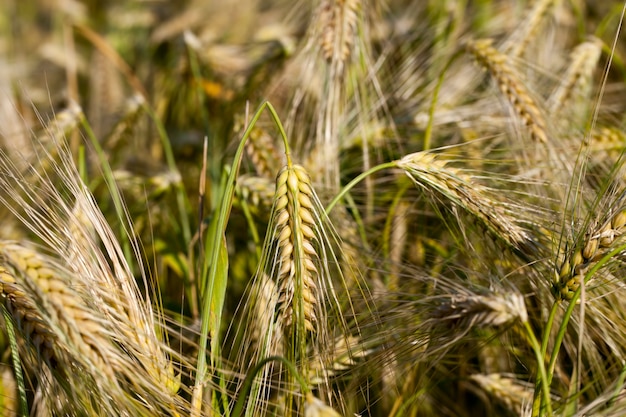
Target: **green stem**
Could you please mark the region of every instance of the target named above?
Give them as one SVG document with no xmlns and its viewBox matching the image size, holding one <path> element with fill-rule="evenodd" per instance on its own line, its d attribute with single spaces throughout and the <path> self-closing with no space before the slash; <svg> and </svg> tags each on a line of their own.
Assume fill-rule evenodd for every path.
<svg viewBox="0 0 626 417">
<path fill-rule="evenodd" d="M 552 377 L 556 362 L 556 359 L 564 338 L 569 320 L 571 317 L 582 290 L 582 286 L 586 284 L 596 272 L 606 264 L 613 257 L 626 249 L 626 243 L 608 252 L 585 274 L 584 281 L 575 292 L 567 308 L 562 322 L 560 325 L 555 342 L 555 347 L 550 359 L 549 370 L 550 382 Z"/>
<path fill-rule="evenodd" d="M 613 257 L 626 249 L 626 243 L 608 252 L 596 263 L 587 272 L 584 277 L 583 282 L 575 292 L 570 300 L 562 321 L 560 324 L 556 337 L 553 351 L 550 357 L 550 361 L 548 367 L 547 378 L 548 388 L 551 384 L 559 352 L 563 342 L 567 329 L 568 324 L 581 293 L 582 289 L 594 275 L 601 268 Z M 549 328 L 544 333 L 544 338 L 541 349 L 541 352 L 544 358 L 547 351 L 547 341 L 549 334 Z M 533 406 L 533 416 L 538 415 L 539 407 L 536 397 Z M 553 306 L 553 310 L 550 315 L 550 321 L 554 316 L 554 311 L 559 303 L 558 300 Z M 549 322 L 550 326 L 546 327 L 551 327 L 553 323 Z"/>
<path fill-rule="evenodd" d="M 544 362 L 545 363 L 550 335 L 558 309 L 561 304 L 561 300 L 557 299 L 552 305 L 544 330 L 542 337 L 542 342 L 540 352 Z M 541 396 L 543 380 L 537 379 L 535 386 L 535 393 L 533 403 L 533 412 L 532 414 L 534 417 L 539 415 L 541 404 Z"/>
<path fill-rule="evenodd" d="M 220 271 L 220 267 L 224 268 L 224 263 L 219 261 L 221 256 L 226 256 L 221 249 L 224 245 L 227 222 L 231 212 L 236 180 L 241 163 L 246 143 L 255 125 L 265 109 L 269 110 L 284 140 L 288 164 L 292 164 L 285 132 L 272 105 L 266 101 L 261 104 L 247 127 L 236 151 L 232 167 L 223 188 L 222 196 L 212 222 L 205 247 L 203 270 L 200 286 L 205 289 L 201 292 L 202 301 L 201 320 L 201 333 L 199 341 L 199 354 L 192 397 L 192 416 L 201 416 L 203 389 L 208 368 L 206 353 L 210 332 L 211 334 L 211 345 L 210 354 L 211 364 L 214 368 L 219 358 L 219 332 L 221 325 L 221 307 L 225 298 L 227 271 Z M 220 272 L 225 275 L 220 277 Z"/>
<path fill-rule="evenodd" d="M 545 358 L 542 354 L 542 349 L 528 321 L 524 321 L 524 325 L 536 357 L 539 376 L 539 380 L 541 383 L 542 399 L 547 410 L 548 416 L 552 416 L 552 409 L 550 397 L 550 380 L 548 379 L 545 367 Z M 538 403 L 536 400 L 533 406 L 533 415 L 535 415 L 535 407 Z"/>
<path fill-rule="evenodd" d="M 122 242 L 123 253 L 129 265 L 133 264 L 134 257 L 131 248 L 130 240 L 133 235 L 132 230 L 127 223 L 129 223 L 128 215 L 125 209 L 120 192 L 116 185 L 113 172 L 109 163 L 107 157 L 100 143 L 95 135 L 84 114 L 81 114 L 81 124 L 97 154 L 106 184 L 110 192 L 115 209 L 120 222 L 120 237 L 127 237 Z"/>
<path fill-rule="evenodd" d="M 2 310 L 6 331 L 8 336 L 11 349 L 11 354 L 19 399 L 20 412 L 20 416 L 25 417 L 29 416 L 28 408 L 28 404 L 25 386 L 25 382 L 18 350 L 18 344 L 15 331 L 13 324 L 13 319 L 6 308 L 2 305 Z"/>
<path fill-rule="evenodd" d="M 296 379 L 300 387 L 303 394 L 306 394 L 310 392 L 308 385 L 302 376 L 291 362 L 285 358 L 280 356 L 272 356 L 263 359 L 247 374 L 240 393 L 237 399 L 235 406 L 231 415 L 233 417 L 242 417 L 243 409 L 245 404 L 255 376 L 259 373 L 266 364 L 270 362 L 280 362 L 288 368 L 289 372 L 291 372 Z"/>
<path fill-rule="evenodd" d="M 366 171 L 360 174 L 351 181 L 345 186 L 341 190 L 326 207 L 325 211 L 327 215 L 331 212 L 335 205 L 355 186 L 361 181 L 370 175 L 385 169 L 395 168 L 397 165 L 397 161 L 393 161 L 385 163 L 373 167 Z"/>
<path fill-rule="evenodd" d="M 547 321 L 545 327 L 542 341 L 541 352 L 544 358 L 547 353 L 548 344 L 551 331 L 558 309 L 561 304 L 561 300 L 557 299 L 553 304 Z"/>
</svg>

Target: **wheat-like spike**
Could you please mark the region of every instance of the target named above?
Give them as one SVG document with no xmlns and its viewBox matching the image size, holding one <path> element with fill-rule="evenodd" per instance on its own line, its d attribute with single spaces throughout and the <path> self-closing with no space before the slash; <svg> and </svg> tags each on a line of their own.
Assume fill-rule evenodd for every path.
<svg viewBox="0 0 626 417">
<path fill-rule="evenodd" d="M 478 384 L 481 388 L 503 404 L 512 411 L 519 413 L 523 407 L 533 402 L 533 391 L 531 386 L 513 377 L 495 373 L 496 374 L 473 374 L 470 379 Z"/>
<path fill-rule="evenodd" d="M 339 413 L 309 392 L 306 396 L 306 399 L 304 409 L 304 417 L 342 417 Z"/>
<path fill-rule="evenodd" d="M 52 166 L 51 159 L 57 155 L 57 144 L 64 141 L 78 126 L 83 115 L 81 107 L 76 103 L 71 101 L 67 107 L 61 111 L 56 113 L 54 118 L 46 124 L 41 135 L 36 139 L 37 145 L 26 150 L 20 149 L 16 149 L 12 159 L 16 162 L 23 171 L 29 169 L 28 162 L 37 159 L 40 164 L 40 170 L 47 171 L 51 170 Z M 43 148 L 48 157 L 42 160 L 39 155 L 34 156 L 41 151 L 36 147 Z M 26 180 L 33 183 L 38 181 L 37 176 L 42 174 L 34 174 Z"/>
<path fill-rule="evenodd" d="M 259 177 L 273 178 L 275 173 L 281 165 L 281 158 L 273 141 L 271 136 L 265 131 L 259 128 L 255 128 L 251 133 L 245 146 L 246 152 L 251 161 L 254 168 Z"/>
<path fill-rule="evenodd" d="M 433 313 L 432 317 L 439 325 L 446 322 L 455 323 L 464 322 L 468 328 L 473 326 L 484 327 L 498 327 L 507 325 L 518 321 L 522 323 L 528 321 L 528 316 L 523 297 L 520 293 L 513 292 L 495 293 L 484 295 L 453 295 Z"/>
<path fill-rule="evenodd" d="M 67 108 L 55 114 L 55 116 L 45 128 L 45 135 L 38 138 L 38 143 L 46 143 L 51 151 L 58 143 L 63 141 L 66 136 L 76 128 L 82 116 L 82 109 L 78 104 L 71 101 Z"/>
<path fill-rule="evenodd" d="M 120 367 L 126 367 L 128 375 L 133 367 L 132 362 L 124 360 L 110 336 L 112 332 L 109 326 L 98 314 L 98 306 L 88 304 L 82 288 L 70 279 L 70 274 L 51 259 L 16 243 L 3 241 L 0 246 L 0 291 L 6 307 L 16 324 L 16 328 L 28 347 L 21 354 L 31 371 L 37 376 L 38 386 L 41 390 L 40 407 L 47 412 L 53 410 L 60 415 L 88 415 L 92 414 L 119 415 L 145 412 L 144 405 L 132 399 L 124 392 L 116 375 Z"/>
<path fill-rule="evenodd" d="M 250 339 L 259 344 L 266 344 L 259 349 L 264 352 L 265 356 L 278 355 L 284 354 L 283 347 L 282 332 L 273 332 L 271 327 L 274 322 L 274 316 L 279 294 L 276 284 L 270 277 L 263 273 L 260 278 L 254 283 L 252 299 L 251 305 L 254 310 L 250 319 L 253 323 L 252 328 L 249 335 Z"/>
<path fill-rule="evenodd" d="M 277 306 L 277 313 L 287 333 L 291 334 L 293 325 L 299 326 L 301 322 L 307 331 L 315 332 L 317 321 L 316 307 L 318 303 L 318 290 L 317 286 L 318 272 L 316 265 L 317 253 L 313 243 L 316 238 L 313 199 L 315 198 L 310 179 L 304 168 L 298 165 L 284 167 L 277 176 L 274 212 L 276 236 L 278 247 L 278 274 L 276 281 L 279 294 Z"/>
<path fill-rule="evenodd" d="M 357 30 L 358 10 L 360 6 L 359 0 L 326 0 L 321 4 L 320 19 L 322 23 L 321 48 L 324 58 L 330 63 L 336 64 L 341 71 L 344 67 L 350 56 Z"/>
<path fill-rule="evenodd" d="M 57 255 L 58 276 L 67 277 L 66 288 L 72 288 L 83 302 L 76 307 L 78 317 L 93 318 L 92 322 L 102 326 L 98 331 L 85 322 L 84 335 L 70 326 L 55 325 L 51 327 L 58 339 L 76 339 L 78 345 L 82 335 L 86 344 L 104 359 L 99 367 L 97 355 L 93 355 L 91 373 L 105 375 L 113 373 L 122 387 L 130 392 L 125 395 L 141 407 L 173 409 L 180 383 L 165 352 L 167 348 L 158 335 L 159 328 L 149 300 L 141 294 L 120 244 L 101 213 L 88 189 L 81 181 L 68 149 L 57 142 L 53 152 L 59 156 L 61 163 L 55 161 L 44 151 L 41 155 L 42 162 L 49 165 L 60 180 L 53 182 L 47 175 L 39 173 L 33 166 L 27 173 L 36 177 L 37 186 L 25 178 L 6 155 L 0 155 L 0 189 L 0 200 Z M 7 269 L 15 278 L 23 275 L 13 267 Z M 34 295 L 39 291 L 34 283 L 29 288 Z M 57 309 L 48 307 L 40 316 L 45 317 L 47 313 Z M 39 297 L 36 302 L 48 299 Z M 79 316 L 84 310 L 90 313 Z M 67 301 L 67 306 L 76 306 L 71 303 Z"/>
<path fill-rule="evenodd" d="M 90 124 L 96 136 L 100 138 L 104 137 L 110 131 L 115 119 L 115 112 L 119 111 L 122 106 L 124 98 L 124 92 L 122 78 L 118 70 L 108 57 L 96 49 L 92 54 L 89 69 L 90 74 L 89 81 L 90 84 L 89 89 L 91 91 L 87 114 L 89 115 Z"/>
<path fill-rule="evenodd" d="M 78 284 L 69 271 L 64 270 L 51 259 L 42 255 L 31 249 L 12 242 L 0 242 L 0 254 L 2 261 L 0 281 L 7 305 L 24 337 L 29 340 L 40 356 L 54 370 L 61 370 L 67 364 L 84 364 L 84 372 L 106 379 L 101 383 L 129 382 L 140 387 L 142 383 L 136 361 L 143 362 L 147 376 L 152 382 L 158 381 L 155 387 L 173 391 L 174 377 L 164 373 L 173 373 L 173 369 L 162 369 L 165 365 L 159 363 L 159 358 L 151 354 L 151 342 L 145 334 L 145 325 L 135 325 L 124 333 L 127 352 L 120 351 L 113 326 L 128 327 L 132 322 L 128 316 L 109 322 L 100 312 L 120 300 L 111 294 L 110 300 L 101 299 L 106 305 L 98 305 L 89 300 L 94 295 Z M 141 351 L 132 352 L 133 343 L 128 341 L 133 341 Z M 142 357 L 155 363 L 146 364 Z M 125 356 L 134 353 L 135 358 Z"/>
<path fill-rule="evenodd" d="M 334 289 L 334 282 L 345 282 L 332 248 L 338 245 L 334 231 L 312 186 L 310 177 L 302 166 L 290 164 L 281 169 L 276 178 L 276 189 L 272 210 L 259 266 L 247 295 L 242 302 L 245 309 L 244 314 L 257 316 L 243 323 L 241 349 L 234 352 L 236 363 L 248 370 L 250 360 L 257 361 L 273 354 L 280 353 L 295 364 L 302 375 L 310 375 L 310 369 L 320 356 L 328 367 L 331 346 L 327 339 L 331 329 L 338 334 L 347 334 L 347 324 L 341 315 L 349 298 L 339 298 Z M 285 405 L 285 410 L 293 410 L 295 397 L 288 392 L 295 382 L 283 365 L 268 365 L 255 381 L 248 407 L 257 416 L 269 407 L 266 401 L 268 393 L 280 395 L 276 401 Z M 285 398 L 281 399 L 280 393 L 287 389 Z M 250 335 L 259 333 L 260 339 Z M 268 279 L 274 281 L 268 285 Z"/>
<path fill-rule="evenodd" d="M 502 204 L 490 197 L 486 189 L 471 176 L 467 174 L 460 169 L 448 166 L 447 162 L 428 152 L 419 152 L 407 155 L 397 162 L 397 166 L 401 169 L 419 186 L 427 190 L 441 195 L 455 205 L 464 209 L 479 221 L 498 239 L 502 241 L 522 255 L 529 256 L 535 251 L 535 244 L 530 235 L 513 220 L 503 208 Z"/>
<path fill-rule="evenodd" d="M 113 149 L 123 142 L 124 144 L 124 139 L 130 136 L 137 125 L 137 123 L 145 108 L 145 98 L 140 94 L 135 94 L 126 100 L 124 104 L 123 112 L 119 120 L 117 120 L 111 131 L 107 131 L 106 144 L 107 148 Z"/>
<path fill-rule="evenodd" d="M 548 108 L 553 116 L 559 114 L 565 108 L 571 106 L 570 100 L 578 96 L 583 97 L 589 89 L 593 72 L 596 67 L 602 51 L 602 42 L 598 39 L 594 38 L 578 45 L 570 55 L 570 64 L 559 85 L 548 101 Z"/>
<path fill-rule="evenodd" d="M 61 253 L 69 271 L 80 278 L 84 285 L 96 285 L 99 291 L 91 291 L 88 297 L 100 303 L 101 320 L 111 323 L 115 328 L 111 335 L 124 341 L 124 353 L 130 356 L 113 369 L 122 375 L 129 372 L 129 361 L 135 369 L 140 366 L 145 373 L 146 381 L 139 381 L 149 390 L 155 389 L 173 395 L 178 391 L 180 384 L 179 377 L 175 376 L 172 365 L 163 351 L 164 348 L 155 333 L 156 327 L 149 305 L 143 304 L 134 282 L 134 278 L 111 231 L 102 216 L 91 196 L 82 184 L 74 184 L 74 206 L 62 232 L 68 238 L 68 250 Z M 106 254 L 99 249 L 100 242 L 106 247 Z M 133 369 L 136 376 L 129 381 L 139 380 L 137 370 Z M 112 353 L 120 357 L 120 351 Z"/>
<path fill-rule="evenodd" d="M 500 90 L 510 103 L 514 111 L 520 119 L 523 124 L 529 129 L 532 139 L 538 142 L 547 143 L 548 139 L 545 120 L 535 102 L 531 97 L 522 81 L 520 76 L 509 65 L 507 56 L 500 53 L 492 46 L 494 40 L 488 39 L 471 41 L 466 44 L 466 48 L 475 58 L 480 64 L 488 70 L 496 81 Z"/>
<path fill-rule="evenodd" d="M 614 126 L 594 126 L 588 134 L 583 138 L 583 144 L 588 148 L 589 158 L 588 166 L 591 172 L 586 178 L 591 186 L 598 187 L 598 180 L 600 181 L 608 175 L 612 175 L 611 172 L 616 166 L 616 164 L 621 164 L 621 159 L 626 148 L 626 134 L 621 128 Z M 623 183 L 626 178 L 623 167 L 620 167 L 618 172 L 615 172 L 615 180 Z M 575 143 L 580 143 L 580 136 L 575 138 Z"/>
<path fill-rule="evenodd" d="M 512 35 L 505 45 L 504 50 L 510 57 L 519 57 L 524 54 L 526 48 L 530 42 L 536 35 L 542 22 L 549 11 L 555 0 L 537 0 L 534 4 L 523 21 L 518 27 L 516 33 Z"/>
<path fill-rule="evenodd" d="M 616 158 L 626 146 L 626 133 L 620 127 L 602 126 L 592 129 L 589 140 L 589 149 L 593 152 L 605 151 L 609 152 L 613 151 Z"/>
<path fill-rule="evenodd" d="M 355 336 L 340 336 L 335 338 L 331 342 L 332 346 L 329 350 L 331 356 L 328 360 L 328 363 L 324 363 L 318 356 L 319 360 L 312 362 L 310 370 L 311 374 L 309 379 L 312 384 L 325 384 L 329 377 L 336 377 L 349 372 L 349 370 L 355 368 L 357 364 L 372 352 L 372 349 L 367 349 L 363 344 L 359 337 Z"/>
<path fill-rule="evenodd" d="M 4 364 L 0 366 L 0 417 L 17 417 L 19 409 L 18 406 L 18 396 L 17 383 L 13 371 L 10 366 Z"/>
<path fill-rule="evenodd" d="M 269 209 L 271 207 L 275 192 L 275 183 L 267 178 L 249 175 L 241 175 L 237 181 L 237 193 L 238 197 L 244 200 L 253 207 L 258 208 L 264 207 Z"/>
<path fill-rule="evenodd" d="M 99 300 L 101 308 L 107 320 L 115 325 L 115 337 L 125 341 L 124 350 L 128 356 L 127 361 L 132 361 L 135 368 L 140 367 L 144 371 L 145 381 L 138 377 L 138 369 L 134 369 L 135 378 L 128 378 L 133 382 L 138 379 L 144 390 L 160 392 L 174 397 L 180 386 L 180 377 L 175 375 L 172 363 L 166 357 L 163 346 L 155 333 L 156 327 L 148 305 L 142 303 L 136 287 L 132 284 L 134 279 L 124 260 L 115 256 L 118 249 L 113 246 L 117 243 L 112 240 L 102 241 L 106 245 L 114 245 L 107 249 L 107 254 L 112 257 L 114 269 L 110 269 L 107 261 L 97 247 L 97 237 L 103 239 L 111 239 L 110 232 L 91 198 L 82 194 L 84 198 L 77 198 L 77 202 L 69 229 L 72 233 L 73 240 L 84 243 L 81 249 L 67 266 L 71 268 L 79 268 L 84 264 L 94 275 L 89 278 L 96 280 L 100 290 L 90 295 Z M 116 371 L 121 374 L 129 373 L 128 364 L 121 363 Z M 80 269 L 74 269 L 75 274 L 80 273 Z"/>
<path fill-rule="evenodd" d="M 607 253 L 617 240 L 626 230 L 626 210 L 621 209 L 608 217 L 609 218 L 599 227 L 591 227 L 583 242 L 579 247 L 567 254 L 561 263 L 556 265 L 555 274 L 555 278 L 553 284 L 553 292 L 558 299 L 570 300 L 583 281 L 588 270 Z"/>
<path fill-rule="evenodd" d="M 61 364 L 65 362 L 65 354 L 76 350 L 85 358 L 89 358 L 96 368 L 111 376 L 111 362 L 107 359 L 109 355 L 110 343 L 105 336 L 107 332 L 74 289 L 68 277 L 61 274 L 59 268 L 51 261 L 33 250 L 14 243 L 0 241 L 0 253 L 1 265 L 0 281 L 7 305 L 23 334 L 40 352 L 44 360 Z M 55 325 L 61 328 L 64 338 L 54 331 Z"/>
</svg>

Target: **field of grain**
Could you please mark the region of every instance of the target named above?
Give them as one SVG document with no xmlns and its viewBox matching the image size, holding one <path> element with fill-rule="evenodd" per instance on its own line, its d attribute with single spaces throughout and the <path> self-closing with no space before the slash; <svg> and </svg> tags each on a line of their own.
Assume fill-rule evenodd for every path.
<svg viewBox="0 0 626 417">
<path fill-rule="evenodd" d="M 626 416 L 626 188 L 626 39 L 622 33 L 626 2 L 615 0 L 295 0 L 111 0 L 7 0 L 0 7 L 0 417 L 30 416 L 323 417 Z"/>
</svg>

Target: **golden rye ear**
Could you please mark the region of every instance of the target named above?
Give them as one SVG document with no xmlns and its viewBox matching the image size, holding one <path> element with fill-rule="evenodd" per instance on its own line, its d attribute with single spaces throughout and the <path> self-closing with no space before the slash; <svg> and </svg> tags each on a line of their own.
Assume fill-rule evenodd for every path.
<svg viewBox="0 0 626 417">
<path fill-rule="evenodd" d="M 20 168 L 6 153 L 0 153 L 0 200 L 31 233 L 33 242 L 0 240 L 0 262 L 3 299 L 23 340 L 20 351 L 35 379 L 32 385 L 42 393 L 40 401 L 50 413 L 78 415 L 139 413 L 157 409 L 164 413 L 177 413 L 184 401 L 178 394 L 180 381 L 174 370 L 168 346 L 161 338 L 159 314 L 155 314 L 150 298 L 142 295 L 121 246 L 80 175 L 62 134 L 51 132 L 48 141 L 33 141 L 33 149 L 38 162 L 29 161 L 23 156 L 27 169 Z M 73 118 L 83 119 L 81 110 L 72 109 Z M 134 262 L 141 265 L 138 255 Z"/>
<path fill-rule="evenodd" d="M 350 298 L 338 258 L 334 253 L 339 247 L 334 230 L 314 190 L 312 182 L 304 167 L 290 162 L 278 172 L 272 210 L 258 269 L 240 306 L 244 318 L 237 327 L 237 333 L 242 340 L 234 349 L 234 362 L 244 371 L 250 362 L 255 363 L 275 355 L 284 356 L 306 380 L 307 384 L 323 387 L 328 384 L 335 365 L 343 357 L 344 365 L 354 363 L 351 358 L 363 356 L 343 317 L 352 315 Z M 289 413 L 302 406 L 302 400 L 290 392 L 295 382 L 294 376 L 281 365 L 272 363 L 262 370 L 251 390 L 246 409 L 253 414 L 264 413 L 279 406 L 265 403 L 262 398 L 269 393 L 277 397 L 281 412 Z"/>
<path fill-rule="evenodd" d="M 515 214 L 506 210 L 505 203 L 497 200 L 491 196 L 487 188 L 483 186 L 474 178 L 462 169 L 449 166 L 446 160 L 433 153 L 425 152 L 417 152 L 404 157 L 395 163 L 417 186 L 426 191 L 444 199 L 452 211 L 457 206 L 463 209 L 484 227 L 496 239 L 502 242 L 508 247 L 528 259 L 532 259 L 536 254 L 537 247 L 532 234 L 518 223 Z"/>
<path fill-rule="evenodd" d="M 506 55 L 502 54 L 492 46 L 494 40 L 488 39 L 467 42 L 466 47 L 468 52 L 473 55 L 479 64 L 488 70 L 496 82 L 501 92 L 509 102 L 522 124 L 528 128 L 532 140 L 541 144 L 547 145 L 549 141 L 546 124 L 544 116 L 530 95 L 520 76 L 515 72 L 508 62 L 510 58 Z"/>
<path fill-rule="evenodd" d="M 276 265 L 273 270 L 279 272 L 275 278 L 278 292 L 277 316 L 286 334 L 304 338 L 304 331 L 316 333 L 318 322 L 319 288 L 319 273 L 316 265 L 319 261 L 319 256 L 315 247 L 317 238 L 315 230 L 317 222 L 314 202 L 316 197 L 311 186 L 311 181 L 304 168 L 298 165 L 284 167 L 277 176 L 272 229 L 275 234 L 277 248 Z"/>
</svg>

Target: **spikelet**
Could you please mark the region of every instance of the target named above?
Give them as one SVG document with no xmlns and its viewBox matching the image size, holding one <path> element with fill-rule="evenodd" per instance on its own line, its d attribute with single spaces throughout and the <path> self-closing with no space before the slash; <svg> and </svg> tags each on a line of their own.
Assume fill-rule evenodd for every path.
<svg viewBox="0 0 626 417">
<path fill-rule="evenodd" d="M 245 146 L 246 152 L 251 161 L 256 172 L 259 177 L 273 178 L 274 174 L 280 166 L 281 162 L 281 158 L 269 134 L 260 128 L 254 128 L 251 133 Z"/>
<path fill-rule="evenodd" d="M 626 210 L 620 208 L 608 216 L 608 220 L 604 221 L 600 227 L 591 227 L 580 246 L 566 254 L 564 258 L 560 263 L 556 265 L 553 286 L 553 293 L 557 299 L 571 300 L 574 294 L 578 289 L 584 280 L 587 272 L 594 264 L 607 254 L 626 230 Z"/>
<path fill-rule="evenodd" d="M 523 297 L 520 293 L 513 292 L 501 294 L 497 293 L 482 295 L 452 295 L 447 302 L 440 306 L 434 313 L 431 318 L 437 322 L 437 325 L 447 322 L 452 323 L 464 322 L 465 327 L 496 327 L 505 326 L 519 320 L 522 323 L 528 321 L 528 316 Z"/>
<path fill-rule="evenodd" d="M 621 153 L 626 147 L 626 135 L 621 128 L 612 126 L 602 126 L 592 129 L 589 139 L 589 150 L 593 153 L 599 153 L 599 156 L 594 156 L 596 160 L 602 161 L 606 160 L 606 156 L 610 157 L 611 161 L 617 161 Z"/>
<path fill-rule="evenodd" d="M 596 67 L 601 54 L 602 44 L 600 40 L 593 38 L 577 46 L 571 54 L 570 59 L 570 64 L 562 78 L 559 85 L 548 101 L 548 108 L 553 117 L 562 113 L 563 109 L 572 108 L 572 101 L 575 103 L 586 103 L 589 101 L 587 97 L 590 88 L 593 72 Z M 572 120 L 584 119 L 584 117 L 572 117 Z"/>
<path fill-rule="evenodd" d="M 346 362 L 333 354 L 354 358 L 352 350 L 359 351 L 350 342 L 341 347 L 328 338 L 330 334 L 349 339 L 344 309 L 351 307 L 348 295 L 340 296 L 335 292 L 335 284 L 347 285 L 333 249 L 340 246 L 334 231 L 317 197 L 308 174 L 302 166 L 289 163 L 277 173 L 274 201 L 259 266 L 242 304 L 244 318 L 234 338 L 243 340 L 233 353 L 235 363 L 242 367 L 242 374 L 248 372 L 250 364 L 274 355 L 281 355 L 294 364 L 301 375 L 316 379 L 321 386 L 328 387 L 334 359 Z M 295 403 L 303 400 L 289 393 L 294 389 L 295 381 L 291 372 L 281 365 L 268 364 L 255 380 L 247 407 L 253 415 L 260 415 L 278 403 L 288 413 L 300 406 Z"/>
<path fill-rule="evenodd" d="M 30 170 L 29 161 L 39 160 L 40 166 L 39 170 L 51 171 L 53 167 L 49 160 L 57 155 L 57 144 L 76 130 L 80 121 L 83 116 L 82 109 L 77 103 L 70 101 L 67 108 L 55 114 L 55 117 L 44 126 L 43 131 L 37 138 L 37 145 L 24 149 L 15 149 L 12 155 L 12 160 L 21 170 Z M 39 159 L 39 155 L 42 151 L 49 155 L 44 160 Z M 38 182 L 37 175 L 32 175 L 27 181 Z"/>
<path fill-rule="evenodd" d="M 309 392 L 306 396 L 306 400 L 304 410 L 304 417 L 341 417 L 341 415 L 331 407 L 327 405 L 319 399 L 315 397 Z"/>
<path fill-rule="evenodd" d="M 272 328 L 279 293 L 277 290 L 276 283 L 266 275 L 264 273 L 260 278 L 254 282 L 253 292 L 251 305 L 254 310 L 251 318 L 254 322 L 252 329 L 250 332 L 250 337 L 256 344 L 265 344 L 265 346 L 259 346 L 260 350 L 264 352 L 266 356 L 279 355 L 284 355 L 283 349 L 282 332 L 274 332 Z"/>
<path fill-rule="evenodd" d="M 504 49 L 508 56 L 519 57 L 523 55 L 532 39 L 536 37 L 541 25 L 554 3 L 554 0 L 537 0 L 534 4 L 523 21 L 519 25 L 516 31 L 505 44 Z"/>
<path fill-rule="evenodd" d="M 106 144 L 107 147 L 112 149 L 124 143 L 124 140 L 131 136 L 138 123 L 137 123 L 145 108 L 145 98 L 140 94 L 136 94 L 125 101 L 121 117 L 116 122 L 111 131 L 107 131 Z"/>
<path fill-rule="evenodd" d="M 6 365 L 0 365 L 0 417 L 18 417 L 18 401 L 17 384 L 12 369 Z"/>
<path fill-rule="evenodd" d="M 166 353 L 167 348 L 158 335 L 160 328 L 149 301 L 141 293 L 117 239 L 108 225 L 87 188 L 81 181 L 68 150 L 63 143 L 53 142 L 53 152 L 41 152 L 41 163 L 54 171 L 54 177 L 40 173 L 34 165 L 23 174 L 6 155 L 0 153 L 0 200 L 47 246 L 48 256 L 14 243 L 6 242 L 0 246 L 3 291 L 7 303 L 24 334 L 41 356 L 60 369 L 70 365 L 80 368 L 80 372 L 68 372 L 56 386 L 72 398 L 79 393 L 84 397 L 76 406 L 111 402 L 109 414 L 117 415 L 125 409 L 135 411 L 130 414 L 149 409 L 156 414 L 173 412 L 180 401 L 176 396 L 180 382 Z M 90 380 L 101 388 L 88 387 L 82 391 L 75 388 L 86 380 Z M 19 309 L 29 312 L 25 323 Z M 58 155 L 61 162 L 54 161 L 51 155 Z M 62 376 L 53 371 L 53 378 Z M 102 401 L 105 396 L 113 400 Z"/>
<path fill-rule="evenodd" d="M 272 203 L 275 191 L 275 183 L 267 178 L 249 175 L 241 175 L 237 181 L 236 187 L 237 197 L 243 200 L 248 204 L 255 208 L 259 209 L 260 208 L 267 209 L 271 208 Z"/>
<path fill-rule="evenodd" d="M 328 62 L 336 64 L 341 71 L 350 57 L 357 30 L 357 25 L 359 4 L 359 0 L 326 0 L 321 4 L 320 19 L 323 28 L 321 38 L 321 48 L 323 56 Z"/>
<path fill-rule="evenodd" d="M 331 356 L 329 359 L 329 364 L 322 363 L 321 359 L 312 363 L 310 371 L 311 375 L 309 379 L 312 384 L 323 384 L 331 377 L 340 377 L 345 374 L 349 374 L 365 357 L 372 353 L 372 349 L 367 349 L 356 335 L 348 337 L 340 336 L 331 341 L 332 347 L 330 350 Z"/>
<path fill-rule="evenodd" d="M 620 127 L 612 126 L 601 126 L 594 129 L 591 134 L 591 141 L 590 145 L 592 150 L 621 150 L 625 147 L 626 137 L 626 133 Z"/>
<path fill-rule="evenodd" d="M 1 266 L 0 281 L 7 305 L 17 324 L 46 361 L 54 359 L 56 363 L 62 364 L 65 350 L 78 349 L 84 357 L 89 358 L 95 367 L 106 373 L 111 371 L 110 365 L 101 351 L 108 344 L 103 337 L 106 333 L 77 291 L 73 289 L 68 274 L 63 272 L 53 261 L 40 255 L 33 250 L 14 243 L 0 241 L 0 252 Z M 59 326 L 67 340 L 58 339 L 53 330 L 53 326 Z M 56 322 L 49 322 L 54 318 Z"/>
<path fill-rule="evenodd" d="M 318 255 L 313 243 L 316 238 L 313 200 L 315 195 L 311 187 L 311 180 L 302 166 L 295 165 L 284 168 L 279 172 L 276 183 L 276 191 L 274 208 L 275 230 L 278 248 L 278 260 L 276 283 L 279 296 L 277 304 L 277 315 L 286 333 L 291 333 L 294 326 L 301 326 L 308 331 L 315 332 L 318 317 L 316 312 L 318 303 L 318 271 L 316 266 Z"/>
<path fill-rule="evenodd" d="M 493 41 L 489 39 L 471 41 L 466 44 L 467 51 L 472 54 L 479 64 L 488 70 L 497 83 L 500 90 L 509 102 L 513 110 L 520 120 L 529 130 L 531 138 L 536 142 L 547 143 L 548 139 L 545 120 L 535 102 L 531 97 L 522 81 L 521 76 L 517 74 L 511 67 L 508 62 L 508 57 L 497 51 L 492 45 Z"/>
<path fill-rule="evenodd" d="M 472 177 L 461 170 L 447 165 L 447 162 L 428 152 L 419 152 L 407 155 L 397 162 L 398 168 L 402 169 L 416 185 L 442 196 L 451 203 L 464 209 L 490 231 L 495 238 L 506 243 L 511 248 L 523 256 L 529 256 L 536 250 L 534 241 L 528 233 L 513 220 L 512 216 L 507 213 L 498 201 L 489 196 L 486 189 Z"/>
<path fill-rule="evenodd" d="M 532 403 L 533 399 L 533 392 L 530 386 L 514 378 L 500 374 L 475 374 L 471 376 L 471 380 L 478 384 L 484 390 L 506 406 L 512 411 L 519 414 L 524 407 Z"/>
<path fill-rule="evenodd" d="M 55 148 L 57 143 L 70 134 L 77 126 L 82 116 L 82 109 L 76 102 L 70 102 L 67 108 L 55 114 L 55 116 L 45 128 L 45 135 L 38 138 L 38 142 L 47 144 L 49 151 L 53 151 Z"/>
</svg>

